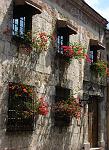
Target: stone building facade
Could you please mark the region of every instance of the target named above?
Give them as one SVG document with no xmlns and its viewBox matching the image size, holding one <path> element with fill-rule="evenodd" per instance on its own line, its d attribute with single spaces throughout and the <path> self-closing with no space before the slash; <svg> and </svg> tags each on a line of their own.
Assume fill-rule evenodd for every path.
<svg viewBox="0 0 109 150">
<path fill-rule="evenodd" d="M 22 14 L 31 18 L 32 23 L 28 23 L 32 28 L 32 32 L 45 32 L 56 37 L 59 26 L 64 28 L 59 21 L 63 22 L 66 27 L 69 34 L 69 40 L 75 42 L 81 43 L 87 50 L 88 55 L 92 47 L 98 51 L 102 59 L 106 60 L 105 39 L 105 30 L 107 22 L 106 20 L 91 8 L 82 0 L 59 0 L 37 0 L 15 0 L 14 2 L 11 0 L 1 0 L 0 11 L 0 150 L 72 150 L 89 149 L 90 147 L 101 147 L 105 149 L 106 145 L 106 132 L 105 128 L 106 124 L 105 120 L 106 114 L 105 110 L 106 98 L 106 83 L 104 78 L 102 79 L 94 76 L 90 70 L 90 63 L 88 63 L 83 59 L 80 61 L 73 58 L 69 65 L 66 65 L 62 58 L 58 57 L 57 52 L 57 47 L 56 43 L 49 43 L 47 50 L 37 54 L 34 50 L 29 54 L 19 47 L 21 41 L 17 40 L 13 38 L 13 28 L 17 31 L 17 27 L 13 26 L 13 20 L 17 15 L 22 17 Z M 28 131 L 12 132 L 7 132 L 7 125 L 9 105 L 9 82 L 26 84 L 34 87 L 35 92 L 37 93 L 38 97 L 45 96 L 46 100 L 49 104 L 49 114 L 46 116 L 39 116 L 36 122 L 33 132 Z M 66 89 L 70 89 L 71 93 L 76 97 L 78 96 L 84 101 L 81 101 L 84 105 L 80 121 L 72 117 L 72 119 L 69 126 L 62 128 L 54 125 L 54 116 L 51 110 L 51 106 L 55 103 L 56 89 L 58 86 Z M 93 113 L 98 114 L 94 117 Z M 94 123 L 90 121 L 94 119 Z M 97 142 L 93 142 L 95 138 Z M 28 6 L 25 9 L 24 5 Z"/>
</svg>

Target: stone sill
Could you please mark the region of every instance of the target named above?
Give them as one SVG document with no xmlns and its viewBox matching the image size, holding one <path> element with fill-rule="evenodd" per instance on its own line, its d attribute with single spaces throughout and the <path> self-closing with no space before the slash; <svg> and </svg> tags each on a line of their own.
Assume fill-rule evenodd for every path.
<svg viewBox="0 0 109 150">
<path fill-rule="evenodd" d="M 90 148 L 90 150 L 103 150 L 101 147 L 99 148 Z"/>
</svg>

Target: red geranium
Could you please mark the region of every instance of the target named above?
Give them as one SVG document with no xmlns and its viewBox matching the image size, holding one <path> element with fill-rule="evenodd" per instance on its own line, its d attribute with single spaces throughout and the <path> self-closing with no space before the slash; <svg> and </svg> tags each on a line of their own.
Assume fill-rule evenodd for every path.
<svg viewBox="0 0 109 150">
<path fill-rule="evenodd" d="M 70 58 L 74 58 L 79 60 L 83 59 L 87 59 L 85 60 L 90 63 L 91 61 L 88 55 L 86 50 L 83 46 L 78 43 L 70 43 L 69 46 L 61 46 L 63 49 L 63 54 L 68 57 Z"/>
<path fill-rule="evenodd" d="M 39 100 L 39 104 L 40 102 L 39 106 L 38 111 L 39 109 L 39 114 L 43 115 L 47 115 L 48 113 L 48 103 L 44 101 L 44 97 L 41 97 Z"/>
<path fill-rule="evenodd" d="M 41 114 L 39 115 L 44 115 L 44 116 L 48 114 L 49 110 L 48 112 L 48 103 L 46 102 L 45 101 L 44 97 L 42 97 L 38 99 L 36 98 L 37 99 L 33 102 L 35 103 L 27 102 L 26 105 L 30 113 L 30 115 L 36 115 Z"/>
<path fill-rule="evenodd" d="M 54 112 L 58 113 L 62 113 L 64 115 L 65 114 L 66 115 L 75 117 L 76 119 L 80 118 L 81 114 L 81 107 L 80 100 L 78 98 L 74 98 L 73 96 L 71 97 L 67 100 L 61 100 L 55 104 L 53 108 Z"/>
</svg>

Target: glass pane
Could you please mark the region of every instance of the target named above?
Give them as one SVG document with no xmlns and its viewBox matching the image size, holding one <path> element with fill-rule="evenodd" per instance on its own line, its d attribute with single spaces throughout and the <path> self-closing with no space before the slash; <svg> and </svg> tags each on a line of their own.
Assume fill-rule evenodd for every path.
<svg viewBox="0 0 109 150">
<path fill-rule="evenodd" d="M 21 19 L 20 22 L 20 27 L 24 27 L 24 23 Z"/>
<path fill-rule="evenodd" d="M 24 21 L 24 18 L 26 17 L 20 17 L 20 20 Z"/>
<path fill-rule="evenodd" d="M 60 36 L 58 36 L 57 40 L 57 44 L 58 52 L 60 51 Z"/>
<path fill-rule="evenodd" d="M 20 28 L 20 35 L 24 36 L 24 29 L 22 28 Z"/>
<path fill-rule="evenodd" d="M 18 19 L 13 19 L 15 20 L 15 24 L 19 25 L 18 24 Z"/>
<path fill-rule="evenodd" d="M 93 51 L 90 51 L 89 56 L 92 62 L 93 62 Z"/>
<path fill-rule="evenodd" d="M 21 36 L 24 37 L 25 25 L 25 17 L 21 17 L 20 20 L 20 28 L 19 26 L 20 30 L 21 31 L 19 31 Z"/>
<path fill-rule="evenodd" d="M 63 48 L 61 47 L 63 44 L 63 38 L 65 37 L 61 36 L 58 36 L 57 41 L 58 52 L 64 53 L 63 52 Z"/>
<path fill-rule="evenodd" d="M 19 34 L 18 33 L 18 19 L 13 19 L 13 30 L 12 34 L 15 35 Z"/>
<path fill-rule="evenodd" d="M 14 23 L 13 26 L 13 30 L 15 30 L 14 27 Z"/>
<path fill-rule="evenodd" d="M 14 28 L 15 31 L 18 31 L 18 25 L 15 25 Z"/>
<path fill-rule="evenodd" d="M 60 42 L 61 44 L 59 45 L 63 45 L 63 36 L 61 36 L 61 41 Z"/>
</svg>

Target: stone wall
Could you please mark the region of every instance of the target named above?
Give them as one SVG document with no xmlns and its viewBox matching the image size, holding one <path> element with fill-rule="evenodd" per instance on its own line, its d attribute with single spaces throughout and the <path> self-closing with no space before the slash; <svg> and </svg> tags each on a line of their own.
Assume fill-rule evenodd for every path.
<svg viewBox="0 0 109 150">
<path fill-rule="evenodd" d="M 37 93 L 39 97 L 45 95 L 50 107 L 54 103 L 55 91 L 55 87 L 59 82 L 59 74 L 60 76 L 59 63 L 55 56 L 55 47 L 50 43 L 48 50 L 43 52 L 38 56 L 37 53 L 32 52 L 30 55 L 24 54 L 22 51 L 18 52 L 15 43 L 11 41 L 12 37 L 11 32 L 5 32 L 6 29 L 12 30 L 12 25 L 13 5 L 11 0 L 1 0 L 0 11 L 0 150 L 79 150 L 82 148 L 83 144 L 88 142 L 88 126 L 87 115 L 82 116 L 81 120 L 77 121 L 74 117 L 72 120 L 71 125 L 67 128 L 61 129 L 54 127 L 54 119 L 51 112 L 45 117 L 39 117 L 37 121 L 35 131 L 32 133 L 27 132 L 17 133 L 13 133 L 7 134 L 6 131 L 7 109 L 8 93 L 8 82 L 16 82 L 21 81 L 22 83 L 34 86 Z M 50 34 L 54 33 L 56 24 L 55 23 L 56 18 L 60 18 L 70 20 L 74 26 L 78 27 L 78 34 L 70 36 L 70 41 L 81 42 L 88 50 L 89 43 L 89 39 L 94 38 L 99 39 L 102 43 L 104 34 L 103 29 L 98 24 L 94 22 L 74 6 L 69 3 L 70 2 L 65 1 L 66 5 L 63 5 L 64 1 L 62 0 L 57 4 L 51 1 L 45 1 L 48 3 L 41 2 L 43 7 L 43 12 L 39 15 L 33 16 L 33 21 L 32 25 L 33 31 L 44 31 Z M 82 60 L 81 62 L 73 59 L 71 63 L 64 71 L 63 77 L 61 84 L 64 87 L 70 88 L 75 96 L 79 94 L 82 98 L 83 90 L 83 80 L 88 78 L 87 72 L 89 72 L 89 66 L 86 62 Z M 99 28 L 101 32 L 99 34 Z M 85 71 L 85 77 L 84 74 L 84 70 Z M 63 10 L 61 7 L 63 6 Z"/>
</svg>

